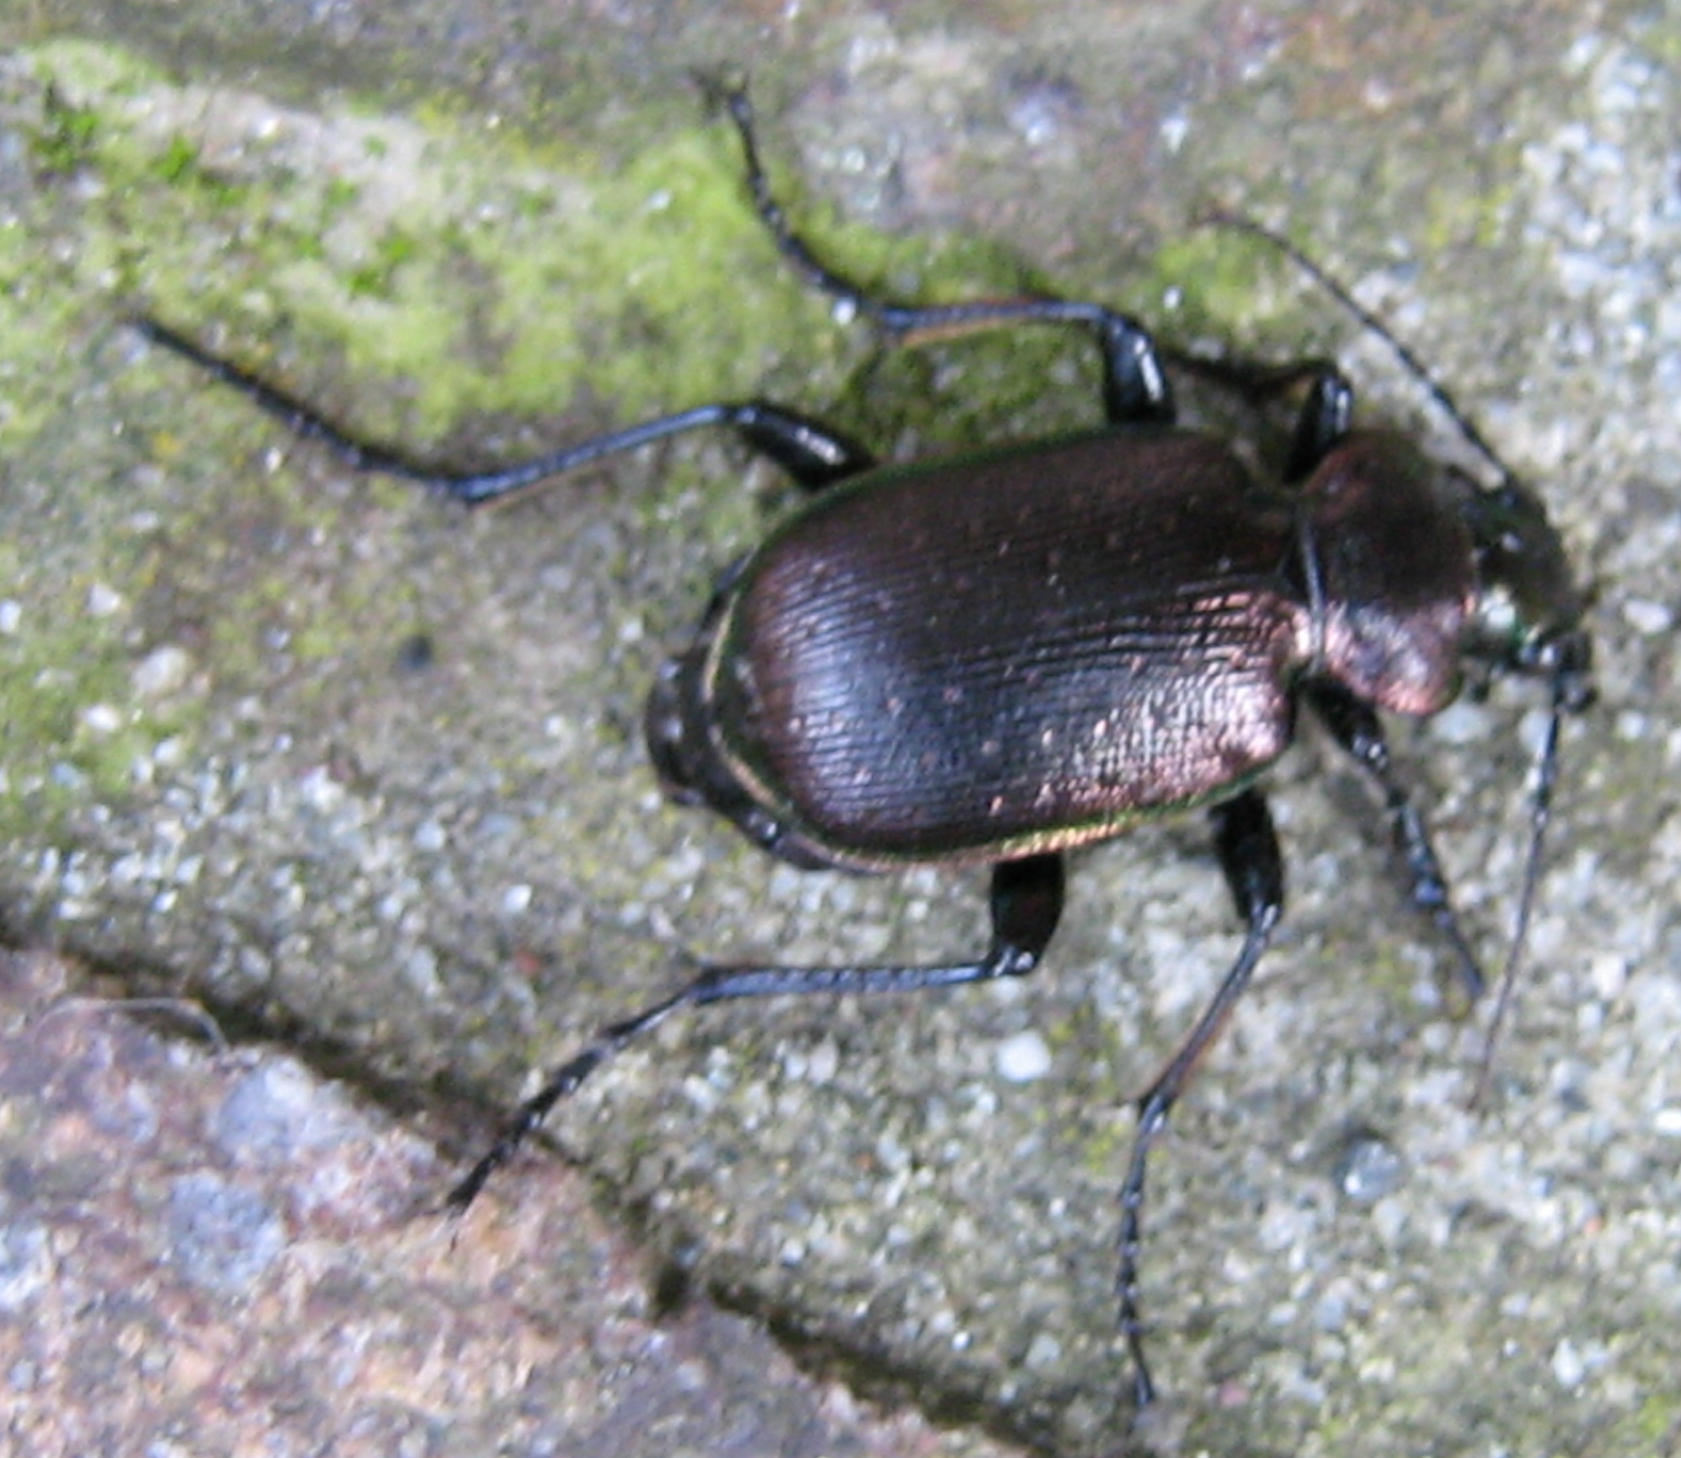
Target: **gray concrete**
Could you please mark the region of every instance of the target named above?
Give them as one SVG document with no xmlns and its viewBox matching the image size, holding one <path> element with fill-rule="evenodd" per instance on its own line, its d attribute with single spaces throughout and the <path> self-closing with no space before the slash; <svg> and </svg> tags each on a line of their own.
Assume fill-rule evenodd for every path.
<svg viewBox="0 0 1681 1458">
<path fill-rule="evenodd" d="M 1375 807 L 1314 735 L 1273 778 L 1293 897 L 1282 944 L 1180 1113 L 1154 1172 L 1145 1280 L 1165 1401 L 1152 1440 L 1191 1453 L 1653 1453 L 1674 1435 L 1681 1102 L 1668 1071 L 1681 1021 L 1676 962 L 1673 624 L 1681 463 L 1675 6 L 1339 6 L 612 7 L 610 16 L 446 3 L 323 7 L 138 6 L 12 19 L 0 90 L 0 265 L 8 282 L 0 342 L 0 680 L 5 720 L 0 907 L 13 941 L 57 940 L 135 990 L 181 992 L 390 1100 L 432 1087 L 499 1105 L 593 1026 L 670 986 L 686 952 L 820 959 L 940 955 L 983 938 L 982 877 L 926 874 L 867 881 L 777 869 L 707 817 L 662 807 L 639 746 L 641 693 L 724 563 L 785 504 L 780 483 L 720 441 L 685 441 L 471 521 L 390 481 L 360 481 L 140 341 L 121 321 L 141 306 L 192 328 L 362 428 L 446 461 L 500 460 L 659 409 L 755 390 L 808 407 L 903 455 L 1093 420 L 1092 367 L 1067 340 L 986 340 L 883 356 L 789 277 L 746 213 L 728 132 L 705 118 L 688 69 L 746 62 L 789 201 L 831 252 L 896 290 L 943 298 L 1041 285 L 1129 306 L 1175 340 L 1281 357 L 1334 350 L 1358 376 L 1368 414 L 1416 422 L 1417 401 L 1387 355 L 1275 259 L 1187 222 L 1214 201 L 1283 225 L 1396 326 L 1544 496 L 1597 595 L 1602 704 L 1571 727 L 1531 960 L 1488 1111 L 1466 1114 L 1481 1032 L 1444 1004 L 1442 949 L 1398 902 Z M 1045 971 L 1028 985 L 902 1004 L 741 1008 L 675 1027 L 595 1081 L 554 1130 L 651 1254 L 696 1258 L 699 1285 L 771 1323 L 809 1360 L 861 1389 L 1054 1454 L 1111 1451 L 1126 1432 L 1109 1284 L 1130 1098 L 1173 1046 L 1236 944 L 1202 823 L 1188 820 L 1076 857 L 1069 911 Z M 1497 963 L 1517 887 L 1535 694 L 1518 686 L 1393 737 L 1434 823 L 1477 945 Z M 1338 1192 L 1344 1149 L 1369 1129 L 1397 1156 L 1376 1200 Z M 1000 1066 L 1033 1033 L 1051 1055 L 1041 1078 L 1012 1083 Z M 495 1184 L 494 1210 L 530 1194 L 523 1164 Z"/>
</svg>

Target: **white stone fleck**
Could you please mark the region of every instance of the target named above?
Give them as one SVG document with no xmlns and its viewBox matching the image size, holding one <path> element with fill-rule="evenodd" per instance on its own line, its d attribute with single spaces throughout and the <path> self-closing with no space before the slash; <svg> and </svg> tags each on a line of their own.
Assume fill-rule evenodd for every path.
<svg viewBox="0 0 1681 1458">
<path fill-rule="evenodd" d="M 122 716 L 116 707 L 107 703 L 95 703 L 82 708 L 79 716 L 83 726 L 92 733 L 102 735 L 112 734 L 122 726 Z"/>
<path fill-rule="evenodd" d="M 1659 1109 L 1652 1117 L 1652 1126 L 1654 1132 L 1669 1137 L 1681 1137 L 1681 1106 L 1670 1105 Z"/>
<path fill-rule="evenodd" d="M 1572 1389 L 1580 1386 L 1586 1374 L 1586 1367 L 1573 1342 L 1568 1338 L 1564 1338 L 1555 1346 L 1551 1360 L 1553 1374 L 1561 1386 Z"/>
<path fill-rule="evenodd" d="M 142 698 L 155 699 L 177 691 L 184 685 L 191 667 L 191 659 L 185 650 L 176 645 L 162 645 L 148 654 L 136 664 L 132 672 L 132 683 L 135 694 Z"/>
<path fill-rule="evenodd" d="M 1647 636 L 1654 636 L 1668 632 L 1674 623 L 1674 613 L 1668 605 L 1645 599 L 1634 598 L 1625 601 L 1622 607 L 1622 614 L 1626 622 L 1638 632 Z"/>
<path fill-rule="evenodd" d="M 1030 1029 L 1006 1039 L 997 1049 L 995 1063 L 1000 1076 L 1012 1083 L 1027 1083 L 1043 1078 L 1050 1070 L 1052 1062 L 1051 1052 L 1043 1037 L 1036 1031 Z"/>
<path fill-rule="evenodd" d="M 1062 1358 L 1062 1348 L 1060 1343 L 1048 1333 L 1042 1331 L 1035 1334 L 1024 1357 L 1024 1365 L 1031 1370 L 1047 1370 L 1054 1369 Z"/>
<path fill-rule="evenodd" d="M 86 601 L 86 608 L 91 617 L 108 617 L 119 611 L 123 605 L 122 595 L 115 589 L 104 583 L 96 582 L 90 586 Z"/>
</svg>

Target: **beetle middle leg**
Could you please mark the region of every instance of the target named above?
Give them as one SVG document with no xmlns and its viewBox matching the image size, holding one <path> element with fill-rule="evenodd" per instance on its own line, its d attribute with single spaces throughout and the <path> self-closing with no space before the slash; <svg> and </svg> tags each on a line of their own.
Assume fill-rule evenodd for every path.
<svg viewBox="0 0 1681 1458">
<path fill-rule="evenodd" d="M 478 471 L 456 471 L 424 463 L 397 449 L 361 440 L 301 398 L 209 350 L 176 328 L 148 316 L 135 319 L 133 325 L 151 342 L 184 359 L 246 397 L 298 437 L 315 442 L 353 470 L 388 475 L 412 482 L 473 508 L 499 502 L 582 466 L 690 431 L 721 426 L 735 429 L 749 447 L 772 460 L 802 486 L 814 491 L 874 466 L 873 455 L 848 437 L 796 411 L 760 400 L 705 404 L 593 437 L 513 465 Z"/>
<path fill-rule="evenodd" d="M 601 1028 L 589 1045 L 553 1072 L 540 1090 L 520 1106 L 498 1140 L 447 1196 L 447 1206 L 458 1213 L 470 1205 L 494 1171 L 506 1163 L 556 1104 L 571 1094 L 609 1057 L 679 1009 L 736 999 L 786 995 L 912 992 L 1026 975 L 1036 968 L 1060 918 L 1064 895 L 1064 867 L 1061 855 L 1045 854 L 997 864 L 993 867 L 989 905 L 992 938 L 986 954 L 973 960 L 931 965 L 798 967 L 737 964 L 704 964 L 701 973 L 679 991 L 626 1019 Z"/>
</svg>

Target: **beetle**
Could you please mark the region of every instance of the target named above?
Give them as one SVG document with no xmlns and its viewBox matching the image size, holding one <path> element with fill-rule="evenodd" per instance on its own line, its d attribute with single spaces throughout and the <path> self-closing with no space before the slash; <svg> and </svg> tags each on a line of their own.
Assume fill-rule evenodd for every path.
<svg viewBox="0 0 1681 1458">
<path fill-rule="evenodd" d="M 754 206 L 783 256 L 814 284 L 893 339 L 1007 325 L 1058 325 L 1088 331 L 1102 355 L 1104 427 L 912 465 L 881 466 L 860 444 L 804 414 L 763 400 L 702 404 L 502 469 L 465 473 L 437 470 L 343 432 L 316 409 L 151 317 L 135 321 L 149 339 L 216 376 L 356 469 L 394 474 L 473 507 L 617 453 L 699 428 L 727 426 L 808 492 L 809 502 L 720 578 L 691 641 L 660 668 L 644 715 L 648 752 L 669 797 L 719 813 L 770 854 L 795 865 L 874 872 L 909 866 L 990 865 L 990 946 L 941 964 L 801 967 L 712 962 L 671 995 L 608 1027 L 551 1075 L 447 1198 L 461 1212 L 547 1115 L 617 1051 L 678 1010 L 733 999 L 789 994 L 905 992 L 1026 975 L 1041 963 L 1063 907 L 1064 853 L 1158 815 L 1207 808 L 1220 865 L 1245 929 L 1240 952 L 1177 1052 L 1139 1099 L 1137 1131 L 1121 1187 L 1119 1318 L 1139 1409 L 1154 1400 L 1139 1296 L 1147 1158 L 1196 1062 L 1214 1040 L 1265 952 L 1284 909 L 1283 860 L 1258 777 L 1288 749 L 1305 706 L 1378 789 L 1417 904 L 1449 941 L 1468 998 L 1484 987 L 1423 819 L 1393 771 L 1379 712 L 1428 717 L 1454 701 L 1468 672 L 1542 679 L 1550 693 L 1524 885 L 1507 973 L 1514 973 L 1540 862 L 1562 716 L 1591 702 L 1591 645 L 1564 546 L 1535 493 L 1504 466 L 1425 368 L 1309 260 L 1256 224 L 1384 337 L 1495 471 L 1491 485 L 1434 461 L 1402 434 L 1355 425 L 1353 387 L 1327 360 L 1277 366 L 1200 359 L 1160 346 L 1138 320 L 1097 303 L 1040 296 L 923 307 L 880 299 L 823 263 L 790 226 L 762 168 L 745 91 L 724 89 Z M 1178 426 L 1168 366 L 1211 376 L 1251 396 L 1304 395 L 1279 480 L 1261 484 L 1225 442 Z"/>
</svg>

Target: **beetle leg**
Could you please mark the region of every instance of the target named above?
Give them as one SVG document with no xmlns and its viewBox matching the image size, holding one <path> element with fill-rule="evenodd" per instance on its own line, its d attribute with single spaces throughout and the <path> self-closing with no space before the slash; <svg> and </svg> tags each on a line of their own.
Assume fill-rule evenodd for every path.
<svg viewBox="0 0 1681 1458">
<path fill-rule="evenodd" d="M 1394 776 L 1390 756 L 1376 711 L 1339 684 L 1317 680 L 1306 685 L 1307 700 L 1334 737 L 1382 792 L 1394 842 L 1410 873 L 1412 903 L 1430 916 L 1455 953 L 1460 979 L 1470 1000 L 1477 1000 L 1485 983 L 1475 956 L 1457 924 L 1445 877 L 1420 814 Z"/>
<path fill-rule="evenodd" d="M 492 1173 L 512 1157 L 555 1105 L 575 1091 L 595 1069 L 623 1047 L 679 1009 L 742 998 L 823 993 L 854 994 L 918 991 L 1024 975 L 1035 969 L 1054 931 L 1063 905 L 1064 871 L 1060 855 L 1044 854 L 994 865 L 989 904 L 992 933 L 990 947 L 982 959 L 966 962 L 919 966 L 815 967 L 708 964 L 686 987 L 628 1018 L 601 1028 L 591 1043 L 552 1073 L 539 1091 L 520 1106 L 496 1142 L 447 1196 L 447 1207 L 458 1213 L 470 1205 Z"/>
<path fill-rule="evenodd" d="M 1152 422 L 1172 424 L 1175 414 L 1170 388 L 1153 338 L 1138 321 L 1098 303 L 1044 296 L 972 301 L 946 305 L 917 306 L 881 299 L 823 262 L 791 226 L 770 185 L 759 155 L 752 107 L 745 90 L 738 86 L 713 86 L 717 99 L 724 105 L 741 138 L 747 181 L 755 208 L 782 255 L 812 283 L 850 311 L 864 316 L 896 341 L 952 335 L 989 327 L 1035 323 L 1084 326 L 1092 330 L 1104 359 L 1104 409 L 1111 424 Z"/>
<path fill-rule="evenodd" d="M 758 400 L 742 405 L 722 407 L 733 412 L 728 421 L 751 449 L 769 459 L 806 490 L 814 492 L 872 468 L 877 462 L 868 450 L 830 427 L 788 409 Z"/>
<path fill-rule="evenodd" d="M 1492 466 L 1504 484 L 1514 482 L 1514 475 L 1445 386 L 1405 342 L 1396 336 L 1385 322 L 1356 299 L 1349 288 L 1284 235 L 1250 217 L 1218 208 L 1211 210 L 1200 219 L 1201 224 L 1228 228 L 1254 236 L 1283 254 L 1354 317 L 1365 328 L 1384 341 L 1405 371 L 1416 381 L 1472 447 Z"/>
<path fill-rule="evenodd" d="M 1316 470 L 1333 448 L 1347 436 L 1352 425 L 1354 394 L 1351 384 L 1334 366 L 1327 366 L 1313 373 L 1307 398 L 1299 415 L 1284 473 L 1285 483 L 1292 484 L 1303 482 Z"/>
<path fill-rule="evenodd" d="M 1297 420 L 1283 478 L 1288 485 L 1304 481 L 1348 433 L 1352 425 L 1354 397 L 1353 387 L 1334 362 L 1319 358 L 1281 364 L 1194 355 L 1166 347 L 1161 352 L 1178 369 L 1238 392 L 1251 402 L 1268 401 L 1306 381 L 1309 388 Z"/>
<path fill-rule="evenodd" d="M 150 341 L 182 357 L 240 393 L 295 434 L 319 444 L 353 470 L 385 474 L 414 482 L 473 507 L 500 500 L 575 468 L 694 429 L 726 425 L 737 430 L 750 448 L 766 456 L 804 487 L 815 490 L 869 468 L 876 462 L 868 451 L 845 436 L 797 412 L 761 401 L 710 403 L 603 434 L 510 466 L 466 473 L 430 467 L 386 446 L 360 441 L 303 400 L 210 351 L 177 330 L 152 318 L 135 319 L 135 327 Z"/>
<path fill-rule="evenodd" d="M 1212 1044 L 1251 977 L 1282 914 L 1284 899 L 1283 865 L 1273 825 L 1263 795 L 1252 789 L 1213 809 L 1218 857 L 1240 914 L 1246 922 L 1245 940 L 1239 955 L 1185 1041 L 1138 1102 L 1138 1124 L 1121 1196 L 1120 1266 L 1116 1286 L 1120 1304 L 1120 1328 L 1134 1367 L 1134 1400 L 1138 1409 L 1149 1405 L 1155 1394 L 1143 1348 L 1143 1326 L 1139 1303 L 1139 1269 L 1147 1161 L 1153 1143 L 1166 1127 L 1169 1114 L 1200 1058 Z"/>
</svg>

